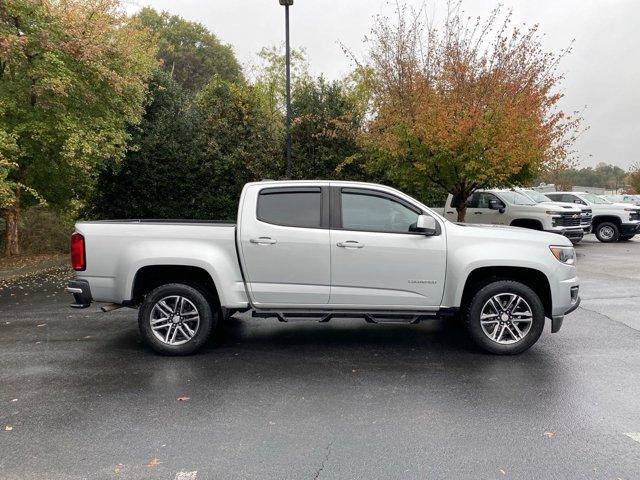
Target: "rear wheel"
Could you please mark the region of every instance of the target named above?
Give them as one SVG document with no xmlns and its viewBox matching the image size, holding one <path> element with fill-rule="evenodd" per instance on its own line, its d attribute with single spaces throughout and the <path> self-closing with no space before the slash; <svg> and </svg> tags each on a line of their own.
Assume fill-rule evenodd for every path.
<svg viewBox="0 0 640 480">
<path fill-rule="evenodd" d="M 529 287 L 519 282 L 508 280 L 501 280 L 490 283 L 479 289 L 470 302 L 467 310 L 466 319 L 468 332 L 475 343 L 485 351 L 495 354 L 519 354 L 531 347 L 539 339 L 544 327 L 544 308 L 538 295 Z"/>
<path fill-rule="evenodd" d="M 155 289 L 146 296 L 139 310 L 139 329 L 144 340 L 154 351 L 166 355 L 186 355 L 194 353 L 205 344 L 217 322 L 217 309 L 212 309 L 204 294 L 198 289 L 188 285 L 175 283 L 163 285 Z"/>
<path fill-rule="evenodd" d="M 595 234 L 598 240 L 604 243 L 608 243 L 615 242 L 619 239 L 620 235 L 620 231 L 618 225 L 612 222 L 603 222 L 598 224 L 595 228 Z"/>
</svg>

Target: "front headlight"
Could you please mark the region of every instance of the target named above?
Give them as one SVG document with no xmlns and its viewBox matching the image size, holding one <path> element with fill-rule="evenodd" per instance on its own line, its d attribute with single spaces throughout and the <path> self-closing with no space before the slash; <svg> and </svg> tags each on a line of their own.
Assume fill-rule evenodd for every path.
<svg viewBox="0 0 640 480">
<path fill-rule="evenodd" d="M 550 246 L 549 248 L 556 259 L 561 262 L 568 265 L 575 265 L 575 251 L 573 247 L 565 246 Z"/>
</svg>

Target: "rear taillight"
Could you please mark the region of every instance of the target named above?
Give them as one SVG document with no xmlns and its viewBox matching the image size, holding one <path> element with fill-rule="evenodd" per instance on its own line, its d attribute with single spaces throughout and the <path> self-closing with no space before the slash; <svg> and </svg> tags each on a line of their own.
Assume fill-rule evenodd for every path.
<svg viewBox="0 0 640 480">
<path fill-rule="evenodd" d="M 77 233 L 73 233 L 71 237 L 70 248 L 71 264 L 73 269 L 77 271 L 84 271 L 86 267 L 85 245 L 84 238 L 81 234 Z"/>
</svg>

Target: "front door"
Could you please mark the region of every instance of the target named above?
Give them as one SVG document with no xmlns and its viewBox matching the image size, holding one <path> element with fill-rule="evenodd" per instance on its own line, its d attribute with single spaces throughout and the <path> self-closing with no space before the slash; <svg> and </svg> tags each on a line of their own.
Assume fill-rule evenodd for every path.
<svg viewBox="0 0 640 480">
<path fill-rule="evenodd" d="M 471 196 L 467 202 L 466 219 L 466 223 L 487 224 L 506 224 L 506 215 L 497 210 L 488 208 L 492 199 L 503 205 L 505 203 L 493 194 L 488 192 L 478 191 Z"/>
<path fill-rule="evenodd" d="M 331 209 L 331 293 L 329 302 L 333 307 L 411 309 L 439 306 L 442 300 L 446 265 L 446 236 L 441 227 L 438 235 L 427 236 L 409 231 L 423 210 L 411 203 L 385 191 L 366 188 L 351 188 L 332 186 Z"/>
<path fill-rule="evenodd" d="M 239 237 L 242 252 L 243 268 L 252 304 L 264 307 L 319 305 L 328 303 L 330 291 L 330 256 L 328 220 L 329 216 L 328 187 L 303 186 L 299 187 L 270 187 L 251 192 L 244 202 L 249 205 L 258 205 L 254 212 L 245 207 Z"/>
</svg>

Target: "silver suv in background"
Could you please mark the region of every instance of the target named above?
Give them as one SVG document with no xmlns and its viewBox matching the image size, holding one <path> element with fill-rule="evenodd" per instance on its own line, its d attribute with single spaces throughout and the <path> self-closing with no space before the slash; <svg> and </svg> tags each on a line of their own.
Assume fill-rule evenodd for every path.
<svg viewBox="0 0 640 480">
<path fill-rule="evenodd" d="M 592 217 L 593 219 L 592 209 L 588 206 L 580 204 L 555 201 L 544 194 L 532 189 L 519 189 L 517 190 L 526 195 L 538 204 L 548 204 L 560 206 L 567 209 L 578 207 L 581 211 L 581 216 L 580 225 L 582 228 L 585 235 L 591 233 L 592 227 Z"/>
</svg>

